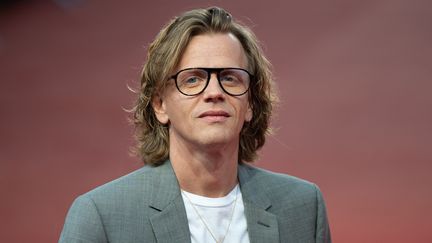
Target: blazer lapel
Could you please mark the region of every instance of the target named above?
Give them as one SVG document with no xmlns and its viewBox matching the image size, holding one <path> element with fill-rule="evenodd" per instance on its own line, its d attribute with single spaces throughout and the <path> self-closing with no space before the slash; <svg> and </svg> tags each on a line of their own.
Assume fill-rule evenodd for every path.
<svg viewBox="0 0 432 243">
<path fill-rule="evenodd" d="M 260 180 L 256 177 L 254 172 L 249 165 L 239 164 L 238 175 L 243 198 L 248 228 L 248 232 L 251 243 L 266 242 L 279 242 L 279 232 L 277 218 L 278 217 L 267 210 L 271 208 L 271 202 L 265 193 L 266 189 L 260 182 Z"/>
<path fill-rule="evenodd" d="M 155 211 L 153 216 L 149 217 L 157 242 L 190 242 L 190 235 L 186 213 L 182 197 L 181 196 L 179 185 L 171 165 L 170 161 L 166 161 L 164 164 L 154 169 L 154 173 L 152 175 L 153 190 L 151 194 L 151 201 L 149 206 Z"/>
</svg>

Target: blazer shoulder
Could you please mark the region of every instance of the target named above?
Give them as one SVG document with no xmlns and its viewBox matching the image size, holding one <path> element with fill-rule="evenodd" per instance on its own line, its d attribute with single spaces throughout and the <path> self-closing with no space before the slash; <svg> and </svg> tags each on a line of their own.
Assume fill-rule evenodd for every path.
<svg viewBox="0 0 432 243">
<path fill-rule="evenodd" d="M 240 167 L 244 167 L 247 172 L 250 176 L 255 177 L 261 181 L 265 183 L 273 184 L 280 184 L 280 183 L 288 185 L 298 187 L 296 186 L 305 187 L 317 187 L 314 183 L 298 177 L 291 175 L 288 174 L 275 172 L 254 166 L 252 165 L 244 164 Z"/>
<path fill-rule="evenodd" d="M 135 197 L 140 197 L 150 190 L 149 183 L 153 177 L 152 170 L 155 168 L 148 166 L 144 166 L 128 174 L 106 183 L 91 190 L 83 194 L 82 196 L 87 197 L 91 199 L 98 205 L 105 205 L 110 203 L 108 202 L 116 202 L 135 199 Z"/>
<path fill-rule="evenodd" d="M 317 197 L 321 197 L 321 193 L 319 187 L 315 184 L 309 181 L 291 175 L 280 173 L 274 172 L 264 169 L 249 165 L 245 165 L 243 166 L 249 175 L 250 180 L 254 182 L 254 186 L 265 192 L 269 198 L 273 201 L 278 201 L 282 202 L 288 200 L 298 200 L 302 202 L 302 203 L 316 201 Z"/>
</svg>

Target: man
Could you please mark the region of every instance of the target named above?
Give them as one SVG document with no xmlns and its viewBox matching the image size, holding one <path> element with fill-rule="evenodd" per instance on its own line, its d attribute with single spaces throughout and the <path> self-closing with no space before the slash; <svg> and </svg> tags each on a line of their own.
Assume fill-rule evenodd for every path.
<svg viewBox="0 0 432 243">
<path fill-rule="evenodd" d="M 149 48 L 147 61 L 142 72 L 141 86 L 137 103 L 133 110 L 138 142 L 137 151 L 146 164 L 143 168 L 98 188 L 77 198 L 68 213 L 60 242 L 331 242 L 324 203 L 319 189 L 313 184 L 291 176 L 273 173 L 245 164 L 256 159 L 256 151 L 263 146 L 275 96 L 272 89 L 272 79 L 269 65 L 250 30 L 234 21 L 229 13 L 219 7 L 189 11 L 171 21 L 159 34 Z"/>
</svg>

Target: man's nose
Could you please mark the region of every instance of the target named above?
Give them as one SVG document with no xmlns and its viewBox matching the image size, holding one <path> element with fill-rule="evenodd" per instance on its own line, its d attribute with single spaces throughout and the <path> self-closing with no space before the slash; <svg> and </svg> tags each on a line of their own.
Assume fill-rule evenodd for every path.
<svg viewBox="0 0 432 243">
<path fill-rule="evenodd" d="M 204 99 L 207 101 L 223 100 L 225 98 L 225 94 L 222 88 L 219 83 L 217 76 L 214 72 L 210 75 L 210 79 L 208 84 L 205 90 L 204 91 Z"/>
</svg>

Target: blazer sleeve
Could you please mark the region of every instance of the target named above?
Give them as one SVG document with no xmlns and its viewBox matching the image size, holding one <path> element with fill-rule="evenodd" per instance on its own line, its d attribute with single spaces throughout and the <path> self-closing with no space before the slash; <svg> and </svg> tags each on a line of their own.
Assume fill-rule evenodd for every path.
<svg viewBox="0 0 432 243">
<path fill-rule="evenodd" d="M 58 243 L 83 243 L 92 242 L 103 243 L 108 242 L 101 218 L 97 208 L 93 200 L 87 195 L 82 195 L 75 200 L 72 205 L 68 212 L 62 232 Z"/>
<path fill-rule="evenodd" d="M 317 196 L 317 211 L 316 232 L 316 243 L 331 243 L 331 237 L 330 230 L 328 222 L 326 208 L 324 200 L 321 191 L 315 184 Z"/>
</svg>

